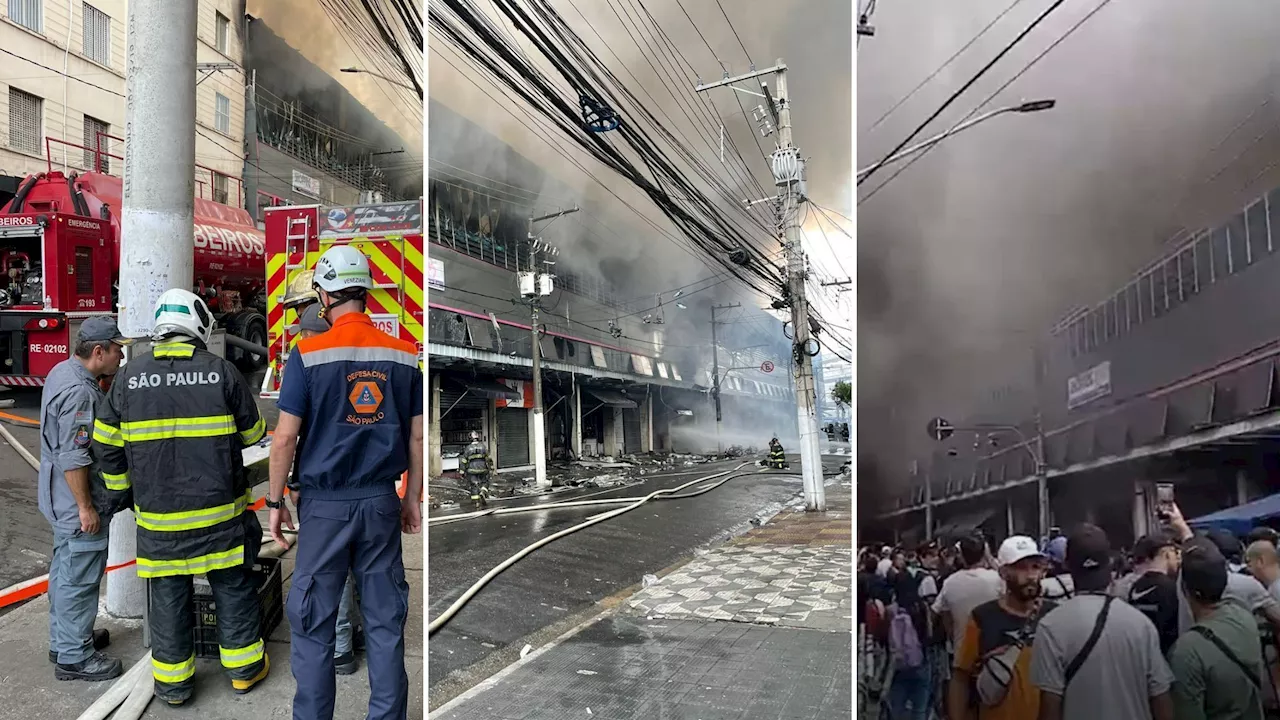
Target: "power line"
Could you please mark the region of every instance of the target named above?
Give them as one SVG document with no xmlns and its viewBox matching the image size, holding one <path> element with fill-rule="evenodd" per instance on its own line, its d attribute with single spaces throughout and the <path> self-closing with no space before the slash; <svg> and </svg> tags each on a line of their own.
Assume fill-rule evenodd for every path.
<svg viewBox="0 0 1280 720">
<path fill-rule="evenodd" d="M 23 56 L 0 47 L 0 52 L 31 64 L 58 75 L 119 97 L 124 98 L 124 94 L 90 82 L 42 64 Z"/>
<path fill-rule="evenodd" d="M 1021 77 L 1104 8 L 1110 4 L 1111 0 L 1102 0 L 1097 6 L 1073 25 L 1053 42 L 986 98 L 956 125 L 962 124 L 975 116 L 1009 86 Z M 878 185 L 869 193 L 858 200 L 858 207 L 868 201 L 910 167 L 931 153 L 940 144 L 934 144 L 909 160 L 884 181 Z"/>
<path fill-rule="evenodd" d="M 996 24 L 1024 0 L 1013 0 L 1013 2 L 1002 11 L 974 36 L 926 77 L 918 83 L 915 87 L 886 110 L 866 131 L 870 135 L 882 122 L 914 96 L 953 62 L 980 39 Z"/>
<path fill-rule="evenodd" d="M 894 156 L 901 151 L 933 121 L 939 116 L 966 91 L 975 84 L 1000 60 L 1017 46 L 1036 27 L 1063 4 L 1066 0 L 1056 0 L 984 66 L 957 90 L 911 133 L 878 162 L 869 168 L 857 179 L 856 184 L 860 186 L 880 169 Z"/>
</svg>

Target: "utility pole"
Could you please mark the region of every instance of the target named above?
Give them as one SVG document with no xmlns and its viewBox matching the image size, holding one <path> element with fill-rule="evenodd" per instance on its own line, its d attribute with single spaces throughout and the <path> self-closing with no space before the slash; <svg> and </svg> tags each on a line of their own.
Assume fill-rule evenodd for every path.
<svg viewBox="0 0 1280 720">
<path fill-rule="evenodd" d="M 547 458 L 546 435 L 542 388 L 539 310 L 542 296 L 552 293 L 552 274 L 538 272 L 537 257 L 539 252 L 545 252 L 551 255 L 558 255 L 558 250 L 542 242 L 539 236 L 534 234 L 534 223 L 554 219 L 579 211 L 578 207 L 538 217 L 530 217 L 528 222 L 529 266 L 527 273 L 518 273 L 521 294 L 531 306 L 531 343 L 533 398 L 533 413 L 535 442 L 534 453 L 535 479 L 537 487 L 549 487 L 551 483 L 547 476 Z"/>
<path fill-rule="evenodd" d="M 193 0 L 130 0 L 127 17 L 126 123 L 123 197 L 121 212 L 121 252 L 118 319 L 123 335 L 133 338 L 149 336 L 153 326 L 155 301 L 169 288 L 191 289 L 194 275 L 194 206 L 197 3 Z M 107 576 L 107 612 L 120 617 L 139 617 L 147 604 L 146 583 L 137 577 L 135 566 L 115 571 Z M 117 514 L 111 524 L 107 563 L 117 565 L 136 559 L 136 522 L 131 510 Z"/>
<path fill-rule="evenodd" d="M 717 82 L 697 85 L 696 90 L 700 92 L 768 75 L 776 75 L 776 97 L 772 95 L 766 83 L 761 81 L 759 94 L 734 87 L 734 90 L 763 97 L 776 127 L 778 145 L 771 158 L 771 168 L 777 189 L 778 229 L 787 257 L 787 288 L 794 333 L 792 354 L 796 367 L 795 387 L 802 473 L 806 511 L 825 511 L 825 497 L 818 432 L 812 359 L 809 353 L 809 314 L 805 285 L 805 262 L 798 219 L 799 204 L 805 200 L 804 160 L 793 143 L 786 64 L 779 58 L 773 67 L 733 77 L 726 76 Z"/>
<path fill-rule="evenodd" d="M 711 318 L 713 361 L 712 375 L 715 410 L 717 445 L 717 452 L 723 452 L 721 441 L 721 429 L 722 413 L 720 393 L 720 377 L 718 359 L 717 321 L 715 315 L 717 310 L 731 309 L 740 307 L 740 303 L 735 303 L 731 305 L 712 305 L 711 310 Z"/>
</svg>

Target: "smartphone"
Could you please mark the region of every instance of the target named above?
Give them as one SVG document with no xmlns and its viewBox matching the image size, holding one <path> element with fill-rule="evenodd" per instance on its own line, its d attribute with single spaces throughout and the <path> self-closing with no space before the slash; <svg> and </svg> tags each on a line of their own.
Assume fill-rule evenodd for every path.
<svg viewBox="0 0 1280 720">
<path fill-rule="evenodd" d="M 1156 513 L 1158 518 L 1162 521 L 1168 521 L 1170 515 L 1168 508 L 1175 502 L 1174 489 L 1173 483 L 1162 482 L 1156 484 L 1157 498 L 1157 508 Z"/>
</svg>

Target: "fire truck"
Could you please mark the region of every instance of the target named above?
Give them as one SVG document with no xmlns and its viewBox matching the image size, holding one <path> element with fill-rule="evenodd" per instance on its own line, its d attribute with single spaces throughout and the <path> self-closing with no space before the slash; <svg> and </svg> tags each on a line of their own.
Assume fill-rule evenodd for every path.
<svg viewBox="0 0 1280 720">
<path fill-rule="evenodd" d="M 118 302 L 122 185 L 121 178 L 96 172 L 66 172 L 51 170 L 24 178 L 12 199 L 0 208 L 0 385 L 40 387 L 52 366 L 71 355 L 79 324 L 88 316 L 115 312 Z M 247 211 L 198 196 L 195 200 L 193 290 L 203 297 L 227 333 L 264 347 L 267 337 L 263 236 Z M 247 369 L 266 359 L 232 347 L 228 355 Z"/>
<path fill-rule="evenodd" d="M 264 213 L 266 265 L 266 296 L 268 332 L 268 368 L 259 393 L 263 397 L 277 397 L 284 363 L 297 335 L 297 314 L 282 304 L 289 285 L 299 273 L 313 268 L 320 255 L 334 245 L 347 244 L 368 256 L 375 289 L 369 294 L 367 309 L 374 323 L 386 333 L 416 344 L 421 360 L 424 349 L 425 303 L 422 201 L 375 203 L 350 206 L 286 206 L 267 208 Z"/>
</svg>

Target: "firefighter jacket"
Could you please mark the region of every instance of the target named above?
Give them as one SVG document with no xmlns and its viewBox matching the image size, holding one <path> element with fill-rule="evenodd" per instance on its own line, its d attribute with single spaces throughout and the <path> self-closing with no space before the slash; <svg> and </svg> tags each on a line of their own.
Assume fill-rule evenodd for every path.
<svg viewBox="0 0 1280 720">
<path fill-rule="evenodd" d="M 769 449 L 769 460 L 782 460 L 785 456 L 783 446 L 779 443 L 771 443 Z"/>
<path fill-rule="evenodd" d="M 93 448 L 106 481 L 132 490 L 137 526 L 137 571 L 142 578 L 200 574 L 252 562 L 262 530 L 253 511 L 245 512 L 251 501 L 251 487 L 242 456 L 243 448 L 261 441 L 266 428 L 247 383 L 234 365 L 206 350 L 201 342 L 183 338 L 156 344 L 151 354 L 144 354 L 122 366 L 94 421 Z"/>
<path fill-rule="evenodd" d="M 476 441 L 468 445 L 463 452 L 463 458 L 465 465 L 465 472 L 469 475 L 487 475 L 490 469 L 489 466 L 488 447 L 483 443 Z"/>
</svg>

